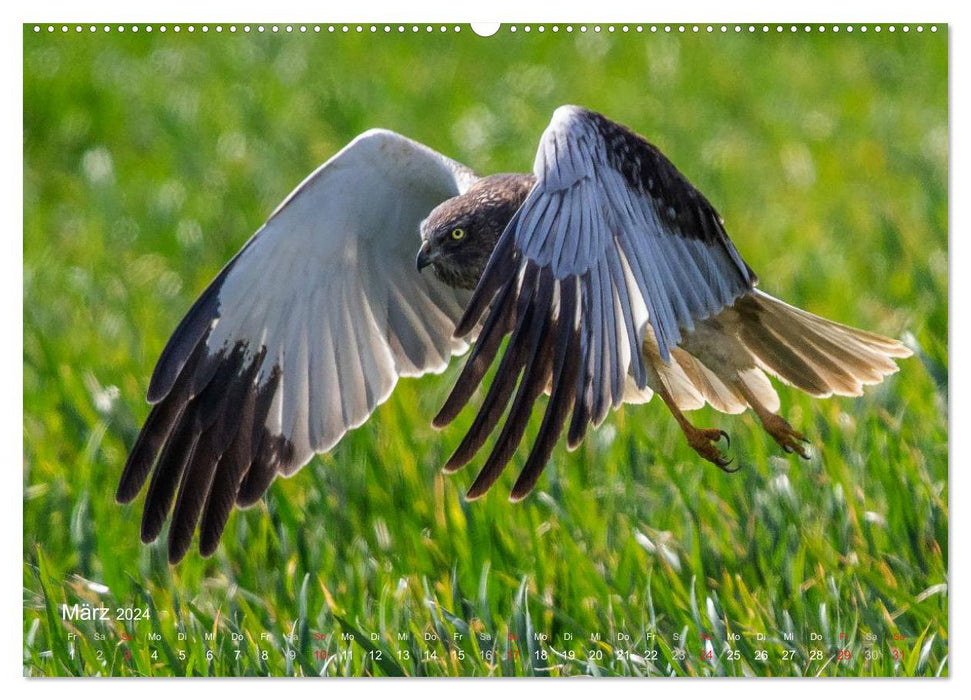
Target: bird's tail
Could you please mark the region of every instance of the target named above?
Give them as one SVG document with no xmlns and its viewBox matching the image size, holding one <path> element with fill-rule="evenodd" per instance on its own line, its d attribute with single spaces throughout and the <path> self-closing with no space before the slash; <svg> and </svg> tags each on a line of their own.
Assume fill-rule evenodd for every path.
<svg viewBox="0 0 971 700">
<path fill-rule="evenodd" d="M 899 369 L 893 359 L 910 356 L 912 352 L 899 341 L 831 321 L 797 308 L 760 291 L 756 290 L 735 301 L 734 308 L 740 318 L 738 337 L 756 359 L 762 369 L 784 382 L 817 397 L 834 395 L 860 396 L 864 385 L 875 384 Z"/>
</svg>

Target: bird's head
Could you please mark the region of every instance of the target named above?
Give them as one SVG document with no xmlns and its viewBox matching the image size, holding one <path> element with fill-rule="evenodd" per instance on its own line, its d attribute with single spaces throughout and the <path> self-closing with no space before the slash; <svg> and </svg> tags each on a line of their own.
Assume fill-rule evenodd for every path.
<svg viewBox="0 0 971 700">
<path fill-rule="evenodd" d="M 496 175 L 478 180 L 467 192 L 445 201 L 434 209 L 422 223 L 420 229 L 422 244 L 417 256 L 417 265 L 419 272 L 430 265 L 439 279 L 450 286 L 468 289 L 474 289 L 502 232 L 524 200 L 533 183 L 532 175 Z"/>
</svg>

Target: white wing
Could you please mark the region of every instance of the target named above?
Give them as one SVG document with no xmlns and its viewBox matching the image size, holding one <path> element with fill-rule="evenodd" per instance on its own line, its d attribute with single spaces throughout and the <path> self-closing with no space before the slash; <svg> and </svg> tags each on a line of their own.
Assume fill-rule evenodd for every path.
<svg viewBox="0 0 971 700">
<path fill-rule="evenodd" d="M 468 347 L 452 335 L 469 294 L 446 287 L 431 275 L 420 276 L 414 262 L 420 244 L 419 223 L 437 204 L 464 191 L 476 178 L 469 169 L 417 143 L 390 131 L 372 130 L 362 134 L 312 174 L 286 199 L 195 303 L 171 338 L 155 368 L 147 397 L 154 407 L 127 462 L 116 497 L 124 503 L 135 497 L 155 464 L 142 521 L 142 538 L 150 542 L 158 536 L 178 488 L 169 541 L 169 559 L 177 562 L 185 553 L 201 515 L 200 548 L 205 555 L 214 549 L 233 505 L 249 506 L 261 497 L 276 474 L 291 475 L 316 453 L 330 450 L 350 428 L 363 424 L 375 407 L 387 399 L 399 377 L 442 371 L 451 357 Z"/>
<path fill-rule="evenodd" d="M 596 113 L 570 105 L 557 109 L 541 140 L 534 165 L 537 183 L 502 235 L 455 332 L 460 336 L 471 331 L 484 316 L 482 331 L 448 400 L 434 423 L 439 426 L 452 420 L 470 398 L 496 355 L 506 334 L 510 334 L 499 368 L 470 431 L 446 466 L 450 471 L 468 463 L 496 426 L 512 399 L 500 436 L 469 492 L 470 499 L 482 494 L 493 484 L 520 444 L 535 401 L 549 386 L 550 398 L 539 432 L 511 495 L 516 500 L 531 491 L 572 411 L 567 444 L 579 445 L 589 424 L 599 425 L 610 408 L 635 394 L 627 377 L 631 374 L 638 390 L 646 389 L 648 372 L 642 350 L 649 325 L 664 363 L 695 322 L 716 313 L 753 288 L 756 278 L 730 241 L 714 208 L 654 146 L 625 128 Z"/>
</svg>

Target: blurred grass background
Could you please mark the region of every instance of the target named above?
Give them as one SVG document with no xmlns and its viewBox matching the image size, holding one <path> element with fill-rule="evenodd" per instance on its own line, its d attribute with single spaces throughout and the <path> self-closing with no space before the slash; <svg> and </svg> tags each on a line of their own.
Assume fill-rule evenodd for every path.
<svg viewBox="0 0 971 700">
<path fill-rule="evenodd" d="M 503 30 L 487 40 L 463 31 L 314 33 L 172 32 L 69 33 L 24 30 L 24 674 L 339 674 L 936 675 L 948 671 L 947 302 L 947 31 L 860 33 L 660 33 Z M 556 105 L 583 104 L 632 127 L 660 147 L 721 211 L 732 237 L 769 292 L 816 313 L 913 342 L 921 350 L 897 374 L 859 399 L 812 400 L 782 387 L 783 411 L 814 443 L 811 461 L 783 456 L 750 415 L 729 418 L 703 409 L 695 422 L 728 429 L 740 472 L 730 476 L 699 461 L 659 402 L 617 412 L 574 454 L 560 446 L 533 496 L 515 506 L 506 497 L 523 454 L 489 495 L 471 505 L 461 499 L 473 471 L 446 478 L 439 471 L 470 418 L 440 433 L 428 425 L 455 376 L 404 381 L 370 421 L 290 480 L 278 480 L 258 507 L 233 515 L 216 556 L 167 566 L 164 545 L 139 542 L 140 502 L 122 508 L 112 498 L 126 455 L 148 410 L 144 397 L 153 364 L 178 320 L 212 277 L 301 178 L 359 133 L 374 125 L 395 129 L 485 173 L 529 170 L 539 137 Z M 58 606 L 80 602 L 151 609 L 151 621 L 64 625 Z"/>
</svg>

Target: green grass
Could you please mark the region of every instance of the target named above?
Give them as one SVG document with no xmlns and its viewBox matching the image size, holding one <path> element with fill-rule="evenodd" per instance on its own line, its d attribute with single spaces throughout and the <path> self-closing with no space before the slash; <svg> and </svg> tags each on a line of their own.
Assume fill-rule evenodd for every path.
<svg viewBox="0 0 971 700">
<path fill-rule="evenodd" d="M 694 35 L 521 32 L 477 39 L 464 26 L 462 34 L 301 35 L 24 32 L 24 675 L 944 675 L 948 674 L 947 293 L 947 35 L 929 33 Z M 127 453 L 147 412 L 144 396 L 155 359 L 191 301 L 296 183 L 360 131 L 382 125 L 422 141 L 484 173 L 527 169 L 554 107 L 580 103 L 632 126 L 662 148 L 719 208 L 735 241 L 769 292 L 817 313 L 878 332 L 911 338 L 921 350 L 897 374 L 859 399 L 814 400 L 782 387 L 784 412 L 814 443 L 810 461 L 783 456 L 750 416 L 694 413 L 698 423 L 728 429 L 740 472 L 731 476 L 699 461 L 659 402 L 617 412 L 573 454 L 559 446 L 534 495 L 517 505 L 506 498 L 523 453 L 489 496 L 471 504 L 462 500 L 473 470 L 446 477 L 439 470 L 471 420 L 468 412 L 442 433 L 429 427 L 456 374 L 404 381 L 372 419 L 291 479 L 277 481 L 259 506 L 232 516 L 218 553 L 203 560 L 194 549 L 178 567 L 166 565 L 164 545 L 139 542 L 140 503 L 120 507 L 112 497 Z M 148 620 L 64 623 L 61 604 L 148 609 Z"/>
</svg>

